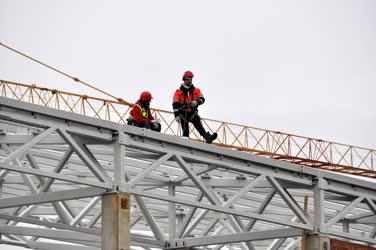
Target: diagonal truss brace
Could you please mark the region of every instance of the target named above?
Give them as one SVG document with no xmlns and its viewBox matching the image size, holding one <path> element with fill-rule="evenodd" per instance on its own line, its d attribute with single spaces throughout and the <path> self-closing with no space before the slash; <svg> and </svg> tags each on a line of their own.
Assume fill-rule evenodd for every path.
<svg viewBox="0 0 376 250">
<path fill-rule="evenodd" d="M 53 127 L 50 127 L 34 138 L 30 141 L 25 144 L 16 150 L 11 153 L 5 158 L 0 161 L 2 163 L 9 163 L 14 160 L 18 157 L 24 154 L 24 153 L 35 145 L 42 140 L 48 136 L 54 131 L 57 129 Z"/>
<path fill-rule="evenodd" d="M 306 216 L 301 208 L 296 202 L 290 195 L 280 184 L 274 177 L 268 176 L 267 175 L 267 179 L 277 192 L 299 219 L 301 222 L 306 224 L 312 227 L 312 223 L 310 221 Z"/>
<path fill-rule="evenodd" d="M 201 191 L 206 197 L 210 203 L 214 205 L 223 206 L 223 205 L 219 198 L 212 188 L 205 186 L 202 182 L 196 175 L 187 165 L 186 163 L 181 156 L 177 155 L 174 155 L 178 163 L 186 173 L 198 187 Z M 242 230 L 242 224 L 241 226 L 233 215 L 226 214 L 226 216 L 233 228 L 235 232 L 241 232 Z M 204 212 L 200 214 L 199 219 L 201 219 L 206 215 L 206 211 L 204 211 Z M 252 244 L 253 243 L 247 242 L 248 248 L 254 249 L 252 248 L 254 248 Z M 198 223 L 197 219 L 195 223 Z"/>
<path fill-rule="evenodd" d="M 127 184 L 131 187 L 137 184 L 137 182 L 138 182 L 153 171 L 166 161 L 172 157 L 172 153 L 167 153 L 149 166 L 148 168 L 143 171 L 138 175 L 130 180 Z"/>
<path fill-rule="evenodd" d="M 349 212 L 365 198 L 361 196 L 353 200 L 349 205 L 344 208 L 335 216 L 326 223 L 327 228 L 329 228 L 331 227 L 347 214 Z"/>
<path fill-rule="evenodd" d="M 67 143 L 71 146 L 74 151 L 87 166 L 97 178 L 101 181 L 106 183 L 110 183 L 111 179 L 103 168 L 95 159 L 90 153 L 88 149 L 84 146 L 81 145 L 76 142 L 68 132 L 60 128 L 57 131 Z"/>
<path fill-rule="evenodd" d="M 157 222 L 146 206 L 144 201 L 141 196 L 135 195 L 134 196 L 134 197 L 140 209 L 152 231 L 155 237 L 158 241 L 165 241 L 165 237 L 162 230 L 161 229 L 157 223 Z M 125 173 L 125 179 L 128 183 L 130 179 L 127 173 Z"/>
</svg>

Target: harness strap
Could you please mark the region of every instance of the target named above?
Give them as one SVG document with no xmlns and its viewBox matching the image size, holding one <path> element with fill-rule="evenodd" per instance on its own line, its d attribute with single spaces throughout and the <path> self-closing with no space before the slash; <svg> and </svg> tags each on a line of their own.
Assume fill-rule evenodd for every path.
<svg viewBox="0 0 376 250">
<path fill-rule="evenodd" d="M 133 105 L 137 107 L 140 109 L 142 117 L 146 119 L 148 118 L 148 112 L 138 104 Z M 130 118 L 134 119 L 135 118 L 131 115 L 133 114 L 130 114 Z"/>
</svg>

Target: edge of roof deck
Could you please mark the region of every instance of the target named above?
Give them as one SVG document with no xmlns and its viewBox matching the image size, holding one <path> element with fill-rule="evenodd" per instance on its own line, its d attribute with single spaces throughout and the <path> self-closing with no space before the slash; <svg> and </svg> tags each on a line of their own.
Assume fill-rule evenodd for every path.
<svg viewBox="0 0 376 250">
<path fill-rule="evenodd" d="M 0 97 L 0 118 L 7 118 L 1 114 L 1 106 L 19 109 L 21 110 L 53 117 L 91 126 L 92 127 L 98 127 L 114 131 L 123 131 L 124 133 L 136 136 L 140 136 L 154 140 L 158 140 L 192 149 L 196 149 L 207 152 L 220 155 L 239 160 L 249 161 L 255 163 L 267 166 L 278 168 L 289 171 L 330 179 L 337 182 L 341 182 L 352 185 L 356 185 L 364 187 L 364 188 L 374 190 L 370 184 L 376 183 L 372 178 L 367 179 L 323 170 L 313 168 L 283 161 L 250 154 L 251 153 L 242 152 L 214 145 L 183 139 L 177 136 L 160 133 L 145 129 L 113 122 L 65 111 L 55 109 L 39 105 L 3 97 Z"/>
</svg>

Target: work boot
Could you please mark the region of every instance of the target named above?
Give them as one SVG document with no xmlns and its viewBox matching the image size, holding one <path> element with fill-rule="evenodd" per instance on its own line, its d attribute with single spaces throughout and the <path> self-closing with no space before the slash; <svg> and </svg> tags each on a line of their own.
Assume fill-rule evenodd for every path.
<svg viewBox="0 0 376 250">
<path fill-rule="evenodd" d="M 210 144 L 211 143 L 217 138 L 217 133 L 210 134 L 208 131 L 204 136 L 203 136 L 206 142 Z"/>
</svg>

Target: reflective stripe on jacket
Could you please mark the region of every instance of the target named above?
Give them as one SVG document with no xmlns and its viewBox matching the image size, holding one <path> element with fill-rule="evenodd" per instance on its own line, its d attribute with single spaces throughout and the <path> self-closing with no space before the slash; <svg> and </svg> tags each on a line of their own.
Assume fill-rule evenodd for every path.
<svg viewBox="0 0 376 250">
<path fill-rule="evenodd" d="M 150 109 L 146 109 L 141 105 L 140 101 L 137 101 L 130 112 L 130 119 L 132 119 L 136 121 L 136 123 L 141 123 L 145 121 L 151 122 L 154 118 L 151 114 Z"/>
</svg>

